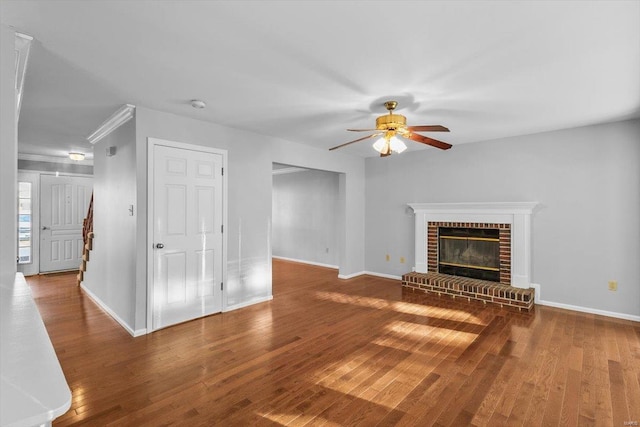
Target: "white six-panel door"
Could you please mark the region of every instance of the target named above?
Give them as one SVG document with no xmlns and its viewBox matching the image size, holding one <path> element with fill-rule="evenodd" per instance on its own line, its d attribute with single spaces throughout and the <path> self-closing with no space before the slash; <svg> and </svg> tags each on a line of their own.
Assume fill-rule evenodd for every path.
<svg viewBox="0 0 640 427">
<path fill-rule="evenodd" d="M 222 311 L 222 235 L 223 193 L 222 176 L 223 159 L 221 154 L 153 144 L 153 192 L 153 239 L 152 330 Z"/>
<path fill-rule="evenodd" d="M 79 269 L 82 260 L 83 246 L 82 232 L 83 220 L 86 215 L 92 191 L 92 179 L 87 177 L 67 176 L 41 175 L 40 194 L 40 272 L 47 272 Z"/>
</svg>

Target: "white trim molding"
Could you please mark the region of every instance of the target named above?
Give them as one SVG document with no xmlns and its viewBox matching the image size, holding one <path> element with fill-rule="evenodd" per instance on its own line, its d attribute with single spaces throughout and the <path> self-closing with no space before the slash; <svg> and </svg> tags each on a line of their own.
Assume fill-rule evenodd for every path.
<svg viewBox="0 0 640 427">
<path fill-rule="evenodd" d="M 273 296 L 271 295 L 269 296 L 256 298 L 236 304 L 227 306 L 223 308 L 222 312 L 224 313 L 247 307 L 252 305 L 270 301 L 273 300 Z"/>
<path fill-rule="evenodd" d="M 125 104 L 114 113 L 92 133 L 87 138 L 88 142 L 95 144 L 132 118 L 135 112 L 135 106 L 130 104 Z"/>
<path fill-rule="evenodd" d="M 16 79 L 15 83 L 16 95 L 16 113 L 15 120 L 18 124 L 19 119 L 23 94 L 25 76 L 27 67 L 31 44 L 33 40 L 33 37 L 22 33 L 16 32 L 15 37 L 16 65 Z"/>
<path fill-rule="evenodd" d="M 272 175 L 277 175 L 293 173 L 310 171 L 310 169 L 298 167 L 296 167 L 290 166 L 292 167 L 288 167 L 279 169 L 273 169 L 272 171 Z"/>
<path fill-rule="evenodd" d="M 277 256 L 272 256 L 273 259 L 275 259 L 293 262 L 311 265 L 327 268 L 334 269 L 339 269 L 339 266 L 310 261 L 285 257 Z"/>
<path fill-rule="evenodd" d="M 362 271 L 358 272 L 346 275 L 339 274 L 338 277 L 339 279 L 346 280 L 350 279 L 363 275 L 367 274 L 366 273 L 365 271 Z"/>
<path fill-rule="evenodd" d="M 131 336 L 136 337 L 147 334 L 147 330 L 145 329 L 134 330 L 121 318 L 112 310 L 96 295 L 85 286 L 84 283 L 81 283 L 80 287 L 87 295 L 97 305 L 111 317 L 127 331 Z"/>
<path fill-rule="evenodd" d="M 598 315 L 631 321 L 640 322 L 640 316 L 624 313 L 615 312 L 573 305 L 544 300 L 540 297 L 542 293 L 540 285 L 534 283 L 530 285 L 535 289 L 535 304 L 568 310 Z"/>
<path fill-rule="evenodd" d="M 520 288 L 529 288 L 531 284 L 531 217 L 538 202 L 481 202 L 479 203 L 409 203 L 415 214 L 415 271 L 421 273 L 427 273 L 428 250 L 427 245 L 427 222 L 464 222 L 502 224 L 511 224 L 511 285 Z"/>
<path fill-rule="evenodd" d="M 402 280 L 402 276 L 393 275 L 389 274 L 375 272 L 369 271 L 362 271 L 346 275 L 338 275 L 338 279 L 346 280 L 354 278 L 359 276 L 368 275 L 383 278 L 397 280 Z"/>
<path fill-rule="evenodd" d="M 402 276 L 388 274 L 369 271 L 365 271 L 364 274 L 377 277 L 389 279 L 398 280 L 402 280 Z"/>
</svg>

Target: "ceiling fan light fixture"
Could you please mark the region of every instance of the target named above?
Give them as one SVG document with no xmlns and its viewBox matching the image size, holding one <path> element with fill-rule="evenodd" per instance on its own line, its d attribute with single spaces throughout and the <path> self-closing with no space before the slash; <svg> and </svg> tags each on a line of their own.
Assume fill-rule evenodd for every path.
<svg viewBox="0 0 640 427">
<path fill-rule="evenodd" d="M 373 147 L 378 153 L 387 155 L 391 152 L 400 153 L 404 152 L 407 148 L 405 143 L 395 136 L 383 136 L 376 141 L 373 145 Z"/>
<path fill-rule="evenodd" d="M 394 136 L 389 139 L 391 151 L 398 153 L 400 153 L 404 152 L 407 148 L 406 144 L 403 142 L 398 138 Z"/>
<path fill-rule="evenodd" d="M 386 141 L 385 137 L 380 137 L 373 145 L 373 147 L 377 152 L 382 153 L 385 148 L 386 142 Z"/>
</svg>

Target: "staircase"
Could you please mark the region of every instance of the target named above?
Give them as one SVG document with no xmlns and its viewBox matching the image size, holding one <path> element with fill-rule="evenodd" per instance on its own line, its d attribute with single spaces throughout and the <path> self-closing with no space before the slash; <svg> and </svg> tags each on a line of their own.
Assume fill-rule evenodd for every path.
<svg viewBox="0 0 640 427">
<path fill-rule="evenodd" d="M 87 217 L 83 221 L 83 240 L 84 244 L 83 249 L 82 263 L 79 269 L 79 272 L 77 276 L 78 287 L 83 280 L 89 258 L 89 254 L 92 249 L 92 244 L 94 235 L 93 230 L 93 194 L 92 194 L 88 210 Z"/>
</svg>

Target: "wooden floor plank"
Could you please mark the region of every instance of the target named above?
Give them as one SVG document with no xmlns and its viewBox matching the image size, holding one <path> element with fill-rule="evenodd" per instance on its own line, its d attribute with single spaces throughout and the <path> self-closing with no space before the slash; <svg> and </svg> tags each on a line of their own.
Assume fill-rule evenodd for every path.
<svg viewBox="0 0 640 427">
<path fill-rule="evenodd" d="M 616 425 L 640 419 L 640 327 L 639 323 L 539 306 L 527 314 L 462 300 L 414 293 L 402 288 L 399 281 L 369 276 L 340 281 L 335 270 L 279 260 L 273 262 L 273 301 L 169 327 L 145 336 L 133 338 L 77 288 L 74 274 L 29 277 L 28 281 L 73 394 L 72 408 L 55 422 L 55 426 L 79 425 L 150 426 L 166 425 L 295 426 L 396 425 L 400 426 L 459 425 L 489 426 L 550 425 Z"/>
</svg>

